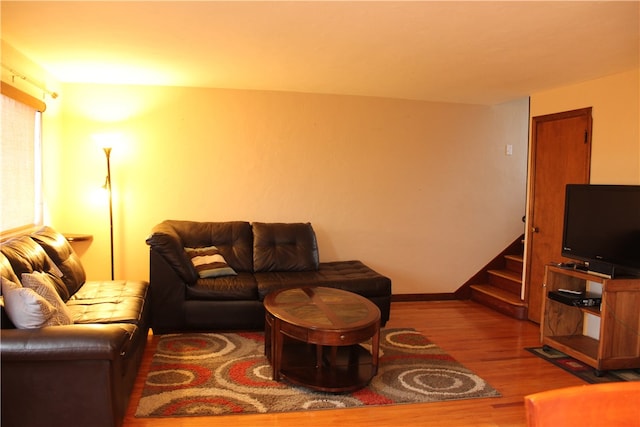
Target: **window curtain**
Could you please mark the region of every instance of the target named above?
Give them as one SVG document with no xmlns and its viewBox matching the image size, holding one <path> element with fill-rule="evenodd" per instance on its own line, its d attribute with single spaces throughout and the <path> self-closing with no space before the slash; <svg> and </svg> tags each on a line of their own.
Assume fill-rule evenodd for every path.
<svg viewBox="0 0 640 427">
<path fill-rule="evenodd" d="M 42 213 L 40 141 L 40 113 L 32 106 L 23 103 L 3 94 L 1 98 L 0 143 L 0 192 L 1 196 L 0 219 L 0 231 L 6 231 L 41 224 L 42 220 Z"/>
</svg>

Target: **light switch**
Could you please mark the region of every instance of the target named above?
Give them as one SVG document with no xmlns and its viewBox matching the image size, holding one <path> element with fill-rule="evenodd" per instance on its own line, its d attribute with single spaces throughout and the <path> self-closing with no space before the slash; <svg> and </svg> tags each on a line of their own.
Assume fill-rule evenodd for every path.
<svg viewBox="0 0 640 427">
<path fill-rule="evenodd" d="M 505 153 L 507 156 L 511 156 L 513 153 L 513 145 L 511 144 L 507 144 L 505 149 Z"/>
</svg>

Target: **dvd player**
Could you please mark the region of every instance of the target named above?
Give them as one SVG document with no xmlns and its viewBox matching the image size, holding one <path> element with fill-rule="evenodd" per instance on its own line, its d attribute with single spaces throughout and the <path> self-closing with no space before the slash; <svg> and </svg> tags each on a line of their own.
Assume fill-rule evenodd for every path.
<svg viewBox="0 0 640 427">
<path fill-rule="evenodd" d="M 547 296 L 551 299 L 562 303 L 568 305 L 579 307 L 599 307 L 602 300 L 602 296 L 597 294 L 585 292 L 567 291 L 549 291 Z"/>
</svg>

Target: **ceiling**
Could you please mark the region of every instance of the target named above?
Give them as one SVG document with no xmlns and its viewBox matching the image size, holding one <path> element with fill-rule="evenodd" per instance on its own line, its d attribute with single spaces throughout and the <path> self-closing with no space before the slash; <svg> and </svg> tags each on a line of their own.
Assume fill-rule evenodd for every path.
<svg viewBox="0 0 640 427">
<path fill-rule="evenodd" d="M 159 1 L 45 2 L 1 0 L 2 39 L 62 82 L 142 84 L 267 90 L 356 95 L 462 103 L 495 104 L 527 96 L 532 93 L 638 68 L 639 64 L 640 38 L 640 2 L 532 1 L 405 1 L 297 1 L 293 2 L 259 1 Z"/>
</svg>

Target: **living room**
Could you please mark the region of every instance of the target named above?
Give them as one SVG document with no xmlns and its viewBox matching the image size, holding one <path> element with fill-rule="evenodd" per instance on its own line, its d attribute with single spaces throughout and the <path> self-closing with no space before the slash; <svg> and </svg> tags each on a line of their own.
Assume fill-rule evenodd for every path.
<svg viewBox="0 0 640 427">
<path fill-rule="evenodd" d="M 90 280 L 108 279 L 110 273 L 109 215 L 107 198 L 101 188 L 106 172 L 104 153 L 95 141 L 97 135 L 110 134 L 113 189 L 115 278 L 149 279 L 148 247 L 144 241 L 153 226 L 166 218 L 211 221 L 239 220 L 284 222 L 309 221 L 315 226 L 322 260 L 360 259 L 393 280 L 393 295 L 449 295 L 525 230 L 521 219 L 526 211 L 529 152 L 529 124 L 532 117 L 592 106 L 594 119 L 591 183 L 640 184 L 640 153 L 638 36 L 627 42 L 628 62 L 610 60 L 595 38 L 575 37 L 575 43 L 590 44 L 602 54 L 588 59 L 594 63 L 611 63 L 611 68 L 597 67 L 599 73 L 567 75 L 546 86 L 537 86 L 513 98 L 501 95 L 506 88 L 488 86 L 482 74 L 469 76 L 483 92 L 491 92 L 491 101 L 470 101 L 463 98 L 423 99 L 314 90 L 312 86 L 266 88 L 259 84 L 260 74 L 271 71 L 253 67 L 257 83 L 242 86 L 190 87 L 186 84 L 165 85 L 147 75 L 151 83 L 98 83 L 98 70 L 83 73 L 82 56 L 104 68 L 107 54 L 91 56 L 91 45 L 67 56 L 68 75 L 53 75 L 47 68 L 55 63 L 36 54 L 48 49 L 48 41 L 38 51 L 18 37 L 11 38 L 12 18 L 58 20 L 59 14 L 37 16 L 28 6 L 2 1 L 2 43 L 3 81 L 41 98 L 42 90 L 12 77 L 5 64 L 60 95 L 56 99 L 46 96 L 47 109 L 43 116 L 44 222 L 64 232 L 92 235 L 92 240 L 77 245 Z M 496 51 L 500 63 L 520 63 L 520 51 Z M 557 49 L 555 67 L 546 70 L 548 74 L 563 74 L 565 50 Z M 482 55 L 452 64 L 453 70 L 480 66 Z M 75 13 L 63 8 L 64 13 L 100 15 L 89 7 L 77 5 Z M 372 59 L 371 66 L 376 75 L 385 74 L 384 65 Z M 550 40 L 557 36 L 549 33 L 540 44 L 553 52 Z M 603 15 L 600 9 L 587 13 L 593 20 Z M 628 21 L 608 23 L 623 30 Z M 520 68 L 537 68 L 536 62 L 525 62 Z M 132 56 L 113 57 L 135 63 Z M 78 44 L 83 35 L 69 35 Z M 616 11 L 615 17 L 635 15 Z M 232 47 L 242 43 L 227 40 Z"/>
<path fill-rule="evenodd" d="M 106 200 L 99 190 L 105 175 L 104 153 L 94 141 L 96 134 L 117 133 L 111 157 L 114 199 L 115 276 L 143 278 L 148 276 L 146 237 L 153 225 L 164 219 L 279 221 L 311 221 L 317 230 L 322 259 L 361 258 L 394 279 L 394 294 L 450 294 L 522 232 L 527 188 L 528 129 L 530 117 L 590 106 L 594 108 L 592 183 L 637 183 L 640 175 L 637 121 L 637 69 L 626 69 L 529 93 L 521 97 L 489 105 L 281 91 L 100 84 L 55 81 L 39 63 L 3 39 L 3 60 L 61 94 L 57 99 L 48 98 L 43 128 L 45 221 L 68 233 L 85 233 L 94 236 L 82 257 L 91 278 L 106 278 L 109 274 L 109 220 Z M 197 182 L 207 182 L 205 195 L 184 190 Z M 3 19 L 10 21 L 12 2 L 3 3 Z M 10 35 L 9 22 L 3 26 L 3 34 Z M 23 90 L 40 91 L 22 82 Z M 505 155 L 506 145 L 512 146 L 512 156 Z M 438 268 L 414 268 L 428 264 Z M 84 75 L 84 82 L 96 77 Z M 5 79 L 12 80 L 5 68 Z"/>
</svg>

